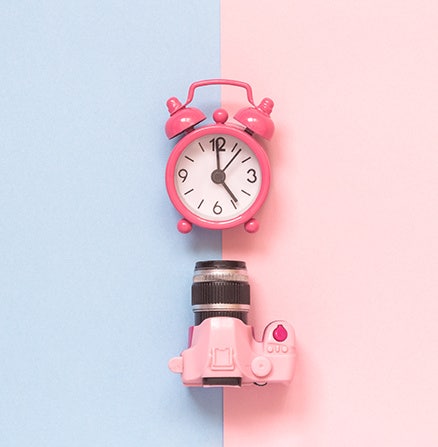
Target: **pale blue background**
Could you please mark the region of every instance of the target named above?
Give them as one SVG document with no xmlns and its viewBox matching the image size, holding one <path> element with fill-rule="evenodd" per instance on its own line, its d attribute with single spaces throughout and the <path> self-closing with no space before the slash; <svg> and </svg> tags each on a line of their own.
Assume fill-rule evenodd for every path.
<svg viewBox="0 0 438 447">
<path fill-rule="evenodd" d="M 219 0 L 209 1 L 2 1 L 0 7 L 0 364 L 0 447 L 67 446 L 222 446 L 222 391 L 184 388 L 178 376 L 167 371 L 167 360 L 185 348 L 188 327 L 192 322 L 190 295 L 191 277 L 195 260 L 221 257 L 220 234 L 197 230 L 189 235 L 181 235 L 174 229 L 178 216 L 169 203 L 164 186 L 164 167 L 172 145 L 164 136 L 163 127 L 167 118 L 166 99 L 174 94 L 184 100 L 191 81 L 220 76 L 219 37 Z M 208 112 L 219 105 L 219 90 L 197 93 L 197 105 Z"/>
</svg>

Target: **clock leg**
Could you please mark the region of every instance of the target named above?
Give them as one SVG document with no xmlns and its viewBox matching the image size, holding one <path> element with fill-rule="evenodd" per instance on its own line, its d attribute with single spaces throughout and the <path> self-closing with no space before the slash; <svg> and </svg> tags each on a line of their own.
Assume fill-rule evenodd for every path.
<svg viewBox="0 0 438 447">
<path fill-rule="evenodd" d="M 259 222 L 255 219 L 253 218 L 244 224 L 244 226 L 245 230 L 249 233 L 254 233 L 258 231 L 259 227 Z"/>
<path fill-rule="evenodd" d="M 177 227 L 178 231 L 184 234 L 189 233 L 192 229 L 192 225 L 190 222 L 183 218 L 184 219 L 179 220 L 177 224 Z"/>
</svg>

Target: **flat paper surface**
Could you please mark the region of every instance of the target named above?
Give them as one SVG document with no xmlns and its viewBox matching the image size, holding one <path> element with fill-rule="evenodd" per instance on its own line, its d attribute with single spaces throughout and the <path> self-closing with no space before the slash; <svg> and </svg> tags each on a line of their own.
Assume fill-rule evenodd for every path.
<svg viewBox="0 0 438 447">
<path fill-rule="evenodd" d="M 438 358 L 438 238 L 436 229 L 438 220 L 438 5 L 428 0 L 343 1 L 173 1 L 154 2 L 7 2 L 0 7 L 0 340 L 0 443 L 2 447 L 127 446 L 325 447 L 360 446 L 435 447 L 438 443 Z M 250 83 L 257 103 L 266 95 L 274 99 L 275 136 L 266 146 L 272 167 L 272 183 L 269 197 L 259 213 L 260 231 L 250 236 L 240 227 L 220 234 L 196 228 L 189 236 L 176 232 L 179 216 L 166 196 L 164 169 L 173 144 L 165 138 L 166 100 L 173 95 L 184 101 L 191 82 L 220 76 Z M 258 338 L 272 319 L 286 319 L 296 328 L 298 356 L 293 385 L 233 390 L 186 389 L 166 365 L 186 347 L 188 327 L 193 323 L 189 293 L 195 261 L 222 257 L 247 261 L 252 293 L 250 321 Z M 222 103 L 230 114 L 248 105 L 243 90 L 227 86 L 197 89 L 194 102 L 208 117 Z"/>
<path fill-rule="evenodd" d="M 186 97 L 189 84 L 199 78 L 219 76 L 219 47 L 219 2 L 142 2 L 46 1 L 42 2 L 3 2 L 0 8 L 0 152 L 0 446 L 5 447 L 74 447 L 222 445 L 222 390 L 186 390 L 179 377 L 168 370 L 167 361 L 186 347 L 188 327 L 194 322 L 190 306 L 191 279 L 195 260 L 220 257 L 220 235 L 197 231 L 186 237 L 176 231 L 178 217 L 167 196 L 164 183 L 165 163 L 173 145 L 163 133 L 168 114 L 165 101 L 171 96 Z M 206 113 L 220 104 L 219 90 L 210 90 L 207 106 L 202 92 L 195 98 Z"/>
<path fill-rule="evenodd" d="M 276 101 L 272 116 L 278 129 L 268 147 L 273 176 L 271 193 L 260 215 L 261 230 L 254 238 L 245 237 L 240 228 L 224 234 L 224 258 L 246 258 L 252 285 L 252 321 L 259 333 L 271 319 L 283 318 L 295 325 L 298 351 L 296 376 L 291 388 L 228 390 L 224 393 L 225 439 L 226 447 L 265 446 L 434 446 L 438 444 L 438 388 L 435 381 L 438 374 L 438 232 L 438 58 L 438 4 L 428 1 L 363 1 L 259 2 L 223 0 L 222 5 L 222 76 L 247 80 L 253 87 L 256 102 L 269 95 Z M 242 100 L 238 91 L 223 89 L 223 105 L 237 106 Z"/>
</svg>

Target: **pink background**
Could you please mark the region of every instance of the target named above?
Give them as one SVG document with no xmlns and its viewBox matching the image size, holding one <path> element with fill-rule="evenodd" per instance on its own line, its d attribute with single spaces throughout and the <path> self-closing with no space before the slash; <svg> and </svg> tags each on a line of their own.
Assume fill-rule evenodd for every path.
<svg viewBox="0 0 438 447">
<path fill-rule="evenodd" d="M 240 446 L 438 446 L 438 239 L 436 230 L 438 219 L 438 2 L 430 0 L 386 1 L 247 1 L 222 0 L 222 77 L 245 80 L 253 86 L 256 101 L 270 95 L 276 103 L 273 115 L 277 130 L 268 150 L 272 164 L 273 180 L 270 196 L 259 216 L 262 228 L 257 235 L 245 235 L 241 228 L 223 233 L 223 257 L 247 260 L 252 286 L 252 322 L 259 333 L 271 319 L 285 318 L 295 325 L 298 343 L 298 366 L 293 386 L 226 390 L 224 400 L 225 429 L 224 442 L 227 447 Z M 230 109 L 241 107 L 245 99 L 240 89 L 223 88 L 223 104 Z"/>
</svg>

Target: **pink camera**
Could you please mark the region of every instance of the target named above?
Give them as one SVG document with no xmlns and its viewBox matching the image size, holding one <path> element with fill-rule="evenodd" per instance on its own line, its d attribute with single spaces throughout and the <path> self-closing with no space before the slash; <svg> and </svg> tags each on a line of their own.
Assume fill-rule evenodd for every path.
<svg viewBox="0 0 438 447">
<path fill-rule="evenodd" d="M 289 323 L 280 320 L 272 322 L 265 328 L 262 341 L 254 340 L 253 328 L 247 324 L 247 316 L 250 306 L 250 290 L 245 262 L 239 261 L 202 261 L 196 263 L 192 289 L 192 307 L 195 314 L 195 325 L 189 329 L 189 347 L 182 352 L 181 356 L 172 358 L 169 362 L 169 367 L 173 372 L 181 374 L 183 383 L 188 386 L 240 386 L 252 384 L 263 385 L 270 383 L 289 383 L 293 376 L 295 360 L 295 337 L 293 328 Z"/>
</svg>

